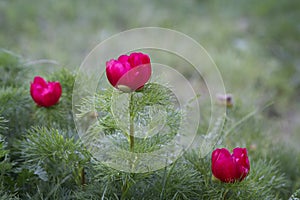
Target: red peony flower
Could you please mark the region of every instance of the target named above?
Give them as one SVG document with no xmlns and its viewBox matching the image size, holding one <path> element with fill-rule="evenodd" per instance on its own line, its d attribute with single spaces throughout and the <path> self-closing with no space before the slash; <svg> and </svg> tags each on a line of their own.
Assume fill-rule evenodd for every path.
<svg viewBox="0 0 300 200">
<path fill-rule="evenodd" d="M 129 55 L 122 55 L 116 60 L 112 59 L 106 63 L 106 74 L 109 81 L 113 86 L 125 92 L 129 92 L 137 90 L 142 88 L 146 82 L 150 79 L 151 73 L 151 68 L 150 59 L 148 55 L 141 53 L 132 53 Z"/>
<path fill-rule="evenodd" d="M 250 170 L 250 164 L 248 159 L 247 150 L 246 148 L 236 148 L 233 150 L 233 154 L 229 154 L 231 153 L 225 148 L 221 148 L 223 149 L 217 149 L 212 152 L 212 159 L 211 157 L 212 164 L 211 168 L 214 176 L 223 182 L 231 183 L 237 181 L 242 181 L 248 174 Z"/>
<path fill-rule="evenodd" d="M 37 105 L 45 107 L 49 107 L 54 105 L 57 104 L 62 93 L 62 89 L 60 83 L 58 82 L 47 82 L 46 80 L 39 76 L 35 76 L 33 82 L 31 82 L 30 91 L 31 96 Z"/>
</svg>

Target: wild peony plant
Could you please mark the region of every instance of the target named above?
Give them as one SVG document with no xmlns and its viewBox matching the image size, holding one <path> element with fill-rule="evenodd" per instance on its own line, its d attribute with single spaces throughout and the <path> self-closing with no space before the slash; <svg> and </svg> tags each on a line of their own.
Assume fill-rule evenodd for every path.
<svg viewBox="0 0 300 200">
<path fill-rule="evenodd" d="M 130 99 L 128 111 L 130 116 L 130 121 L 129 119 L 130 127 L 129 134 L 130 148 L 133 152 L 134 144 L 134 122 L 136 115 L 134 112 L 136 106 L 134 102 L 134 96 L 132 92 L 142 89 L 149 80 L 151 75 L 151 68 L 150 57 L 146 54 L 139 52 L 135 52 L 128 55 L 123 55 L 119 56 L 117 60 L 112 59 L 106 63 L 106 74 L 109 81 L 114 87 L 124 92 L 129 93 Z"/>
</svg>

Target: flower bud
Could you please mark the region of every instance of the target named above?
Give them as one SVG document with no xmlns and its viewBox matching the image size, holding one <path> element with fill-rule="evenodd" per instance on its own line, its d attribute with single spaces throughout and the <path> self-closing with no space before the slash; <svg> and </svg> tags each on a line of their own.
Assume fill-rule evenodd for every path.
<svg viewBox="0 0 300 200">
<path fill-rule="evenodd" d="M 62 93 L 62 89 L 60 83 L 58 82 L 47 82 L 46 80 L 39 76 L 36 76 L 31 84 L 30 89 L 30 93 L 32 98 L 38 106 L 49 107 L 54 105 L 58 102 L 60 98 Z"/>
<path fill-rule="evenodd" d="M 231 153 L 225 148 L 221 148 L 223 149 L 215 149 L 212 153 L 211 161 L 212 163 L 211 167 L 213 175 L 218 179 L 222 181 L 223 182 L 231 183 L 237 181 L 242 181 L 248 174 L 250 170 L 250 164 L 248 159 L 247 150 L 246 148 L 236 148 L 233 150 L 233 154 L 229 154 Z"/>
<path fill-rule="evenodd" d="M 151 74 L 151 68 L 150 59 L 148 55 L 141 53 L 132 53 L 129 55 L 122 55 L 116 60 L 112 59 L 106 63 L 106 74 L 109 81 L 114 87 L 124 92 L 128 92 L 135 91 L 141 89 L 150 78 Z"/>
</svg>

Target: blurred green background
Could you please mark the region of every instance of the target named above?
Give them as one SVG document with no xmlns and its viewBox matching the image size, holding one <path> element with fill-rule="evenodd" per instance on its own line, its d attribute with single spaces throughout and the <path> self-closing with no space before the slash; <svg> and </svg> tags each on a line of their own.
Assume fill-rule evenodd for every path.
<svg viewBox="0 0 300 200">
<path fill-rule="evenodd" d="M 77 0 L 53 1 L 43 1 L 35 0 L 29 1 L 14 0 L 0 2 L 0 47 L 22 57 L 27 62 L 43 59 L 52 60 L 68 68 L 78 68 L 85 57 L 98 43 L 119 32 L 133 28 L 149 26 L 155 26 L 173 29 L 185 33 L 203 45 L 216 63 L 222 74 L 227 91 L 233 94 L 236 102 L 250 111 L 258 107 L 262 107 L 269 102 L 275 102 L 263 111 L 264 121 L 264 131 L 271 133 L 271 139 L 285 141 L 288 145 L 299 149 L 300 133 L 300 56 L 300 1 L 296 0 L 275 1 L 271 0 L 234 1 L 200 0 L 173 1 L 163 0 L 141 1 L 134 0 L 118 1 L 114 0 L 106 1 L 81 1 Z"/>
</svg>

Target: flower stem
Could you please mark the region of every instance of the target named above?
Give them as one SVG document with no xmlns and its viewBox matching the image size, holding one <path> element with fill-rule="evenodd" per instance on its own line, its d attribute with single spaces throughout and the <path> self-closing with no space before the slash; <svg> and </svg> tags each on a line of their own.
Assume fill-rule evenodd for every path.
<svg viewBox="0 0 300 200">
<path fill-rule="evenodd" d="M 82 168 L 81 173 L 81 185 L 84 186 L 85 184 L 85 173 L 84 168 Z"/>
<path fill-rule="evenodd" d="M 128 179 L 126 175 L 126 177 L 125 182 L 122 187 L 122 189 L 121 200 L 122 200 L 126 199 L 126 195 L 128 191 L 129 187 Z"/>
<path fill-rule="evenodd" d="M 133 121 L 134 120 L 130 119 L 130 151 L 133 152 L 134 148 L 134 126 Z"/>
<path fill-rule="evenodd" d="M 129 106 L 130 122 L 129 138 L 130 146 L 130 151 L 133 152 L 134 150 L 134 112 L 133 105 L 134 107 L 133 103 L 134 105 L 133 98 L 133 93 L 128 94 L 130 95 Z"/>
<path fill-rule="evenodd" d="M 133 97 L 134 95 L 132 91 L 130 94 L 129 92 L 129 105 L 128 109 L 129 111 L 129 118 L 130 116 L 129 123 L 130 123 L 129 128 L 129 138 L 130 148 L 130 152 L 133 152 L 134 150 L 134 106 Z M 122 200 L 126 199 L 126 196 L 128 191 L 130 187 L 130 185 L 129 180 L 127 175 L 125 179 L 125 180 L 122 186 L 122 190 L 121 199 Z M 130 161 L 130 165 L 134 166 L 133 165 L 132 161 Z"/>
<path fill-rule="evenodd" d="M 226 189 L 223 196 L 225 197 L 223 198 L 224 200 L 228 197 L 226 197 L 228 192 L 229 192 L 229 189 Z"/>
</svg>

